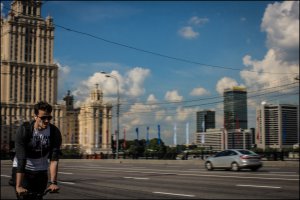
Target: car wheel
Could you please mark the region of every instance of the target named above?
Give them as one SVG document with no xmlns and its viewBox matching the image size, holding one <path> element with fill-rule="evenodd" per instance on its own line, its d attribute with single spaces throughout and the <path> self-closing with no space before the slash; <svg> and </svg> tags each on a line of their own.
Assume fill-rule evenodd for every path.
<svg viewBox="0 0 300 200">
<path fill-rule="evenodd" d="M 212 166 L 211 162 L 206 162 L 205 165 L 206 169 L 210 171 L 213 170 L 213 166 Z"/>
<path fill-rule="evenodd" d="M 237 163 L 235 162 L 231 164 L 231 170 L 234 171 L 239 171 L 240 169 Z"/>
</svg>

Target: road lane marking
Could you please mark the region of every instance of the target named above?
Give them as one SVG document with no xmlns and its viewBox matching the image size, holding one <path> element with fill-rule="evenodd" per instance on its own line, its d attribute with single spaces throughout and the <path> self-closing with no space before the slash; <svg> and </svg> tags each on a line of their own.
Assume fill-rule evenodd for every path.
<svg viewBox="0 0 300 200">
<path fill-rule="evenodd" d="M 206 177 L 210 177 L 225 178 L 229 178 L 246 179 L 253 179 L 270 180 L 282 180 L 295 181 L 299 181 L 299 177 L 298 179 L 279 178 L 275 178 L 261 177 L 256 177 L 242 176 L 244 177 L 240 176 L 236 176 L 220 175 L 207 175 L 191 174 L 177 174 L 175 175 L 182 176 L 191 176 Z"/>
<path fill-rule="evenodd" d="M 11 176 L 5 175 L 1 175 L 1 177 L 4 177 L 11 178 Z"/>
<path fill-rule="evenodd" d="M 171 195 L 178 196 L 191 197 L 195 197 L 195 195 L 180 194 L 172 193 L 158 192 L 153 192 L 153 193 L 158 194 L 162 194 Z"/>
<path fill-rule="evenodd" d="M 295 181 L 299 181 L 298 175 L 297 174 L 293 175 L 284 175 L 276 174 L 276 176 L 293 176 L 298 177 L 294 179 L 292 178 L 283 178 L 277 177 L 273 178 L 269 177 L 257 177 L 259 176 L 266 175 L 270 176 L 273 174 L 267 173 L 269 174 L 265 174 L 255 173 L 256 174 L 250 173 L 243 173 L 243 175 L 257 175 L 255 176 L 238 176 L 236 175 L 240 175 L 236 173 L 228 173 L 230 174 L 234 174 L 237 176 L 210 174 L 213 172 L 202 172 L 206 174 L 190 174 L 191 171 L 180 171 L 181 173 L 183 172 L 187 172 L 184 174 L 175 173 L 179 171 L 178 170 L 165 170 L 145 171 L 150 169 L 140 169 L 140 171 L 134 170 L 125 170 L 124 169 L 125 168 L 119 168 L 105 169 L 107 168 L 102 167 L 92 168 L 91 168 L 71 167 L 63 167 L 66 169 L 77 169 L 88 170 L 95 170 L 99 169 L 103 172 L 107 172 L 105 171 L 112 172 L 116 172 L 120 171 L 116 169 L 123 169 L 122 173 L 123 172 L 133 173 L 152 174 L 170 175 L 187 176 L 209 177 L 231 178 L 246 179 L 253 179 L 272 180 L 282 180 Z M 167 172 L 169 171 L 169 173 L 161 173 L 163 172 Z M 214 172 L 218 174 L 220 173 L 216 172 Z M 103 169 L 102 169 L 100 168 L 105 168 Z"/>
<path fill-rule="evenodd" d="M 76 183 L 71 182 L 67 182 L 59 181 L 59 183 L 65 184 L 69 184 L 74 185 Z"/>
<path fill-rule="evenodd" d="M 69 172 L 57 172 L 61 174 L 65 174 L 70 175 L 74 173 Z"/>
<path fill-rule="evenodd" d="M 237 185 L 235 186 L 248 187 L 253 187 L 264 188 L 268 188 L 279 189 L 282 187 L 272 186 L 266 186 L 252 185 Z"/>
<path fill-rule="evenodd" d="M 126 179 L 131 179 L 144 180 L 149 180 L 149 178 L 139 177 L 122 177 Z"/>
</svg>

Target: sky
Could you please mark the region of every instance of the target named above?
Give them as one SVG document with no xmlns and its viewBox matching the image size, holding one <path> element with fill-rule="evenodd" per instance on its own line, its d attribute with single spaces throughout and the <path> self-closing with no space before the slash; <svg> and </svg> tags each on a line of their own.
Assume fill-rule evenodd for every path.
<svg viewBox="0 0 300 200">
<path fill-rule="evenodd" d="M 126 129 L 126 139 L 136 139 L 135 129 L 139 127 L 139 139 L 146 139 L 146 127 L 150 128 L 150 139 L 158 137 L 157 124 L 161 127 L 161 139 L 168 145 L 174 144 L 174 123 L 177 128 L 177 144 L 187 143 L 186 132 L 188 126 L 189 143 L 193 142 L 196 129 L 196 111 L 207 109 L 216 111 L 216 128 L 223 128 L 223 90 L 235 86 L 247 87 L 248 97 L 248 128 L 255 128 L 255 109 L 264 101 L 275 104 L 282 103 L 299 104 L 299 80 L 294 80 L 299 74 L 299 1 L 187 1 L 45 1 L 42 10 L 42 17 L 52 16 L 55 25 L 54 58 L 59 70 L 58 100 L 60 104 L 69 89 L 74 96 L 77 107 L 89 101 L 90 90 L 98 83 L 103 93 L 105 102 L 111 102 L 116 106 L 117 98 L 117 85 L 119 85 L 120 99 L 120 138 L 123 138 L 123 130 Z M 3 1 L 1 5 L 2 16 L 7 14 L 10 1 Z M 101 72 L 102 71 L 117 77 L 119 84 L 112 78 L 105 77 Z M 116 120 L 114 111 L 114 129 Z"/>
</svg>

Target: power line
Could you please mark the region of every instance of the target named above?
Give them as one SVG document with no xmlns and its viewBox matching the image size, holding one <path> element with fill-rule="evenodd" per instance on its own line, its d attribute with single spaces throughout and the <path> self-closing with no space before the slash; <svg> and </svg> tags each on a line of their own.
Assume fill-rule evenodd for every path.
<svg viewBox="0 0 300 200">
<path fill-rule="evenodd" d="M 173 110 L 177 108 L 178 107 L 174 107 L 162 108 L 159 107 L 152 110 L 141 110 L 143 109 L 139 110 L 141 111 L 137 110 L 129 112 L 124 112 L 125 115 L 136 114 L 138 113 L 139 114 L 143 113 L 148 114 L 153 114 L 148 112 L 151 112 L 163 110 L 165 111 L 168 110 Z M 188 108 L 202 106 L 212 105 L 220 103 L 223 103 L 223 100 L 219 100 L 219 101 L 210 102 L 198 104 L 194 105 L 182 106 L 182 108 Z M 278 91 L 272 91 L 265 93 L 257 94 L 251 95 L 253 96 L 248 96 L 247 99 L 255 98 L 257 97 L 264 96 L 268 94 L 271 94 L 282 91 L 280 90 L 276 90 Z M 292 86 L 284 89 L 292 89 L 297 87 L 299 86 Z M 164 114 L 162 115 L 168 115 L 168 113 Z M 285 95 L 284 93 L 283 95 Z"/>
<path fill-rule="evenodd" d="M 84 32 L 70 28 L 60 25 L 53 23 L 54 26 L 64 29 L 64 30 L 76 33 L 90 37 L 109 43 L 115 45 L 134 50 L 141 52 L 146 53 L 165 58 L 178 61 L 184 62 L 186 63 L 198 65 L 206 67 L 216 68 L 229 70 L 238 71 L 246 71 L 254 73 L 273 74 L 281 75 L 284 74 L 296 74 L 294 73 L 280 73 L 266 72 L 251 70 L 244 69 L 242 70 L 237 68 L 227 67 L 219 65 L 213 65 L 199 62 L 177 57 L 167 55 L 147 50 L 118 42 L 106 39 L 102 37 L 98 36 L 85 32 Z M 18 13 L 20 13 L 12 9 L 6 8 L 6 6 L 3 6 L 4 9 L 10 10 L 13 12 Z"/>
<path fill-rule="evenodd" d="M 150 106 L 160 105 L 163 104 L 170 105 L 174 105 L 176 103 L 186 103 L 202 101 L 216 99 L 221 99 L 224 97 L 222 96 L 216 96 L 212 97 L 204 98 L 194 100 L 182 101 L 178 102 L 180 101 L 174 103 L 174 102 L 159 103 L 155 104 L 140 104 L 143 106 L 147 106 L 151 108 Z M 248 91 L 247 94 L 258 94 L 260 93 L 260 96 L 267 94 L 269 93 L 262 93 L 264 91 L 271 90 L 275 89 L 275 93 L 277 88 L 278 89 L 282 87 L 292 86 L 293 85 L 298 84 L 296 83 L 290 83 L 288 84 L 280 85 L 275 87 L 265 88 L 266 89 L 252 91 Z M 121 109 L 123 110 L 126 108 Z M 129 106 L 131 105 L 129 104 L 128 104 Z M 297 87 L 299 86 L 294 86 Z"/>
</svg>

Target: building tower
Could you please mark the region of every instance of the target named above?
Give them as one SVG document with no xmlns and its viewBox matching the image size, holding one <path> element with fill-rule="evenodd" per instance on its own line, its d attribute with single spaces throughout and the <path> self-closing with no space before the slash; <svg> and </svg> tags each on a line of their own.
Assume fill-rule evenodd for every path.
<svg viewBox="0 0 300 200">
<path fill-rule="evenodd" d="M 196 124 L 196 131 L 197 133 L 206 132 L 206 129 L 211 129 L 215 128 L 215 111 L 205 110 L 203 111 L 198 111 L 197 113 Z"/>
<path fill-rule="evenodd" d="M 38 101 L 43 100 L 53 105 L 53 122 L 60 128 L 63 123 L 63 114 L 61 106 L 57 105 L 57 90 L 58 80 L 57 82 L 58 66 L 53 61 L 53 53 L 54 31 L 53 19 L 49 16 L 44 20 L 41 15 L 41 8 L 42 4 L 40 0 L 13 0 L 11 4 L 11 9 L 7 17 L 1 17 L 1 110 L 1 149 L 5 150 L 8 148 L 7 144 L 14 140 L 14 136 L 16 129 L 22 122 L 31 120 L 34 112 L 33 106 Z"/>
<path fill-rule="evenodd" d="M 245 88 L 239 87 L 234 87 L 231 89 L 225 89 L 224 92 L 224 126 L 227 130 L 240 129 L 247 129 L 247 92 Z"/>
<path fill-rule="evenodd" d="M 261 106 L 256 109 L 257 120 L 256 121 L 256 141 L 257 147 L 262 149 L 271 148 L 279 149 L 280 150 L 284 148 L 292 148 L 294 144 L 299 144 L 299 105 L 281 104 L 275 105 L 271 104 L 267 104 L 263 103 Z"/>
<path fill-rule="evenodd" d="M 63 99 L 65 102 L 65 116 L 64 114 L 65 119 L 65 123 L 63 127 L 64 128 L 63 132 L 61 129 L 62 135 L 62 143 L 63 148 L 69 148 L 78 147 L 79 145 L 79 120 L 78 118 L 80 110 L 79 108 L 74 108 L 74 98 L 69 89 L 67 94 Z"/>
<path fill-rule="evenodd" d="M 112 104 L 103 104 L 103 95 L 102 90 L 98 89 L 98 84 L 96 84 L 96 87 L 91 91 L 90 96 L 90 102 L 87 103 L 80 108 L 79 119 L 79 144 L 82 148 L 83 152 L 86 154 L 94 154 L 94 153 L 98 154 L 102 152 L 111 153 L 111 128 L 112 126 L 111 121 L 111 117 Z"/>
</svg>

